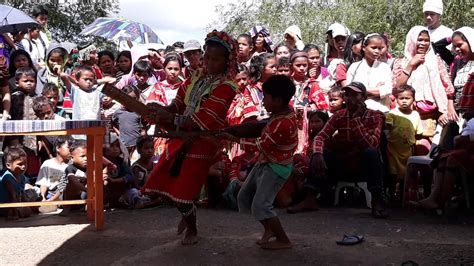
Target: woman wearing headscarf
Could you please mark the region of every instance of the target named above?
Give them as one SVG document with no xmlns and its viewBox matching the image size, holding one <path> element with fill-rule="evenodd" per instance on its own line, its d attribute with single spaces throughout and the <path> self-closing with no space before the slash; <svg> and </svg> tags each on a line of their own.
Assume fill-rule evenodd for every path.
<svg viewBox="0 0 474 266">
<path fill-rule="evenodd" d="M 452 98 L 454 94 L 454 89 L 443 62 L 440 57 L 435 54 L 431 44 L 430 36 L 427 29 L 421 26 L 416 26 L 411 29 L 407 35 L 404 54 L 404 58 L 395 61 L 393 71 L 394 86 L 397 87 L 408 84 L 412 86 L 415 90 L 415 108 L 420 114 L 425 131 L 435 133 L 437 122 L 444 127 L 450 120 L 454 120 L 455 111 Z M 418 143 L 426 148 L 418 153 L 426 154 L 430 148 L 430 142 L 427 138 Z"/>
<path fill-rule="evenodd" d="M 149 104 L 151 112 L 147 119 L 161 126 L 167 125 L 171 128 L 184 132 L 195 131 L 218 130 L 224 128 L 227 111 L 235 96 L 237 87 L 232 81 L 237 69 L 236 56 L 237 43 L 231 36 L 224 32 L 213 31 L 207 35 L 205 42 L 205 49 L 203 67 L 183 83 L 178 90 L 176 97 L 169 106 L 161 106 L 157 104 Z M 197 244 L 196 209 L 193 203 L 205 182 L 210 168 L 214 162 L 222 148 L 220 142 L 211 137 L 196 137 L 191 139 L 176 138 L 169 141 L 159 161 L 142 189 L 143 193 L 151 195 L 156 194 L 166 196 L 173 200 L 182 215 L 182 219 L 178 227 L 178 233 L 182 233 L 186 229 L 183 245 Z"/>
<path fill-rule="evenodd" d="M 268 29 L 262 26 L 254 26 L 249 32 L 248 34 L 252 37 L 253 45 L 253 56 L 258 55 L 265 53 L 272 53 L 273 51 L 273 43 L 271 38 Z"/>
</svg>

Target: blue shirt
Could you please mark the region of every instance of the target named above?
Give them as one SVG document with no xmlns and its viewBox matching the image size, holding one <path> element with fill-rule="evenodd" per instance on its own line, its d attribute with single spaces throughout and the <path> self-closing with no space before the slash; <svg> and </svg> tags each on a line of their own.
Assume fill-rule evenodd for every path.
<svg viewBox="0 0 474 266">
<path fill-rule="evenodd" d="M 5 184 L 9 182 L 12 184 L 14 189 L 18 196 L 19 195 L 20 195 L 23 190 L 24 190 L 26 181 L 26 178 L 23 174 L 19 183 L 9 170 L 3 170 L 5 171 L 1 173 L 0 178 L 0 203 L 6 203 L 10 202 L 11 197 L 7 189 Z M 7 209 L 1 207 L 0 211 L 0 215 L 2 215 L 6 213 Z"/>
</svg>

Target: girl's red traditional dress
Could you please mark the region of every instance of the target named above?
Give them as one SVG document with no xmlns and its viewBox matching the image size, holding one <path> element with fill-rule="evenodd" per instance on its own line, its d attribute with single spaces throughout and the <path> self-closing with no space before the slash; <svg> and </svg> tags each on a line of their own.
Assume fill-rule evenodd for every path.
<svg viewBox="0 0 474 266">
<path fill-rule="evenodd" d="M 221 150 L 221 143 L 214 138 L 210 137 L 200 137 L 189 141 L 182 139 L 171 139 L 167 144 L 164 152 L 141 191 L 146 194 L 158 193 L 167 196 L 176 202 L 192 204 L 194 199 L 199 193 L 206 180 L 210 166 L 214 163 Z M 177 117 L 178 124 L 188 118 L 192 119 L 202 130 L 216 130 L 224 128 L 226 124 L 226 117 L 228 109 L 234 98 L 236 90 L 236 85 L 229 80 L 221 80 L 199 79 L 201 73 L 198 73 L 191 79 L 186 80 L 178 90 L 177 96 L 171 104 L 175 105 L 180 116 Z M 170 171 L 180 153 L 184 152 L 182 148 L 186 148 L 185 157 L 180 167 L 180 172 L 178 176 L 171 176 Z"/>
<path fill-rule="evenodd" d="M 297 116 L 299 144 L 296 153 L 304 153 L 309 146 L 308 137 L 308 126 L 309 122 L 307 116 L 307 112 L 313 110 L 329 110 L 329 105 L 325 97 L 323 90 L 321 89 L 317 80 L 313 78 L 311 78 L 301 83 L 295 82 L 296 92 L 294 97 L 291 103 L 295 109 Z"/>
</svg>

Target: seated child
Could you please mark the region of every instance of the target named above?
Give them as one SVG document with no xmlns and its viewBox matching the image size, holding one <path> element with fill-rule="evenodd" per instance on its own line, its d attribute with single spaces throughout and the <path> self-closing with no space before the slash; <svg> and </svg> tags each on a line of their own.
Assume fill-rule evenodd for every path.
<svg viewBox="0 0 474 266">
<path fill-rule="evenodd" d="M 110 146 L 104 149 L 104 157 L 112 163 L 104 168 L 104 203 L 109 205 L 109 207 L 120 206 L 124 206 L 136 208 L 143 208 L 144 204 L 138 190 L 133 187 L 135 183 L 135 179 L 128 164 L 128 153 L 121 141 L 113 134 L 111 134 Z"/>
<path fill-rule="evenodd" d="M 154 145 L 153 138 L 145 135 L 146 136 L 141 136 L 137 139 L 136 146 L 140 158 L 132 164 L 132 172 L 134 176 L 135 182 L 134 187 L 139 189 L 144 185 L 148 177 L 153 169 L 155 164 L 153 160 L 154 154 Z"/>
<path fill-rule="evenodd" d="M 290 72 L 290 59 L 287 57 L 282 57 L 278 59 L 277 66 L 277 74 L 280 75 L 284 75 L 290 77 L 291 73 Z"/>
<path fill-rule="evenodd" d="M 328 94 L 329 110 L 329 114 L 330 116 L 336 112 L 337 111 L 345 108 L 345 105 L 343 97 L 343 92 L 342 88 L 336 85 L 329 90 Z"/>
<path fill-rule="evenodd" d="M 239 211 L 244 212 L 251 211 L 254 216 L 263 225 L 265 230 L 261 239 L 256 243 L 265 249 L 285 249 L 293 247 L 273 209 L 273 203 L 278 192 L 290 176 L 293 166 L 293 156 L 298 144 L 298 130 L 296 122 L 296 114 L 290 105 L 290 101 L 295 93 L 296 87 L 288 76 L 277 75 L 269 78 L 262 86 L 264 96 L 263 103 L 267 111 L 271 113 L 270 119 L 265 123 L 246 123 L 226 129 L 229 134 L 235 137 L 259 137 L 256 142 L 260 153 L 259 159 L 245 181 L 238 195 L 238 201 Z M 269 241 L 272 237 L 276 237 L 276 241 Z"/>
<path fill-rule="evenodd" d="M 26 188 L 26 178 L 24 174 L 27 168 L 27 153 L 21 148 L 12 147 L 5 150 L 6 170 L 0 175 L 0 203 L 22 202 L 29 201 L 36 201 L 35 193 Z M 15 220 L 21 218 L 29 217 L 33 210 L 29 207 L 24 207 L 22 208 L 16 208 L 0 209 L 0 216 L 7 216 L 7 219 Z"/>
<path fill-rule="evenodd" d="M 322 130 L 328 119 L 328 115 L 326 112 L 318 110 L 319 111 L 310 111 L 307 115 L 309 121 L 308 132 L 308 138 L 305 145 L 304 153 L 300 154 L 295 154 L 294 159 L 294 167 L 291 175 L 288 180 L 277 195 L 275 203 L 278 207 L 284 208 L 296 203 L 299 199 L 303 199 L 304 195 L 304 182 L 309 173 L 309 164 L 312 153 L 312 142 L 318 133 Z"/>
<path fill-rule="evenodd" d="M 65 171 L 68 166 L 69 161 L 70 157 L 69 145 L 72 145 L 73 140 L 71 136 L 58 136 L 54 144 L 55 150 L 55 157 L 51 159 L 47 160 L 42 164 L 37 178 L 36 185 L 40 187 L 40 194 L 42 201 L 55 201 L 60 199 L 60 192 L 58 187 L 61 177 L 65 175 Z M 39 212 L 50 212 L 56 210 L 58 206 L 54 205 L 52 206 L 43 206 L 39 208 Z"/>
<path fill-rule="evenodd" d="M 77 140 L 69 145 L 69 149 L 71 156 L 72 160 L 72 164 L 66 167 L 64 174 L 61 178 L 57 187 L 57 191 L 62 195 L 63 200 L 87 199 L 87 187 L 86 189 L 87 181 L 86 171 L 87 169 L 87 145 L 86 141 L 82 140 Z M 63 214 L 65 214 L 70 210 L 70 206 L 66 205 L 65 204 Z"/>
</svg>

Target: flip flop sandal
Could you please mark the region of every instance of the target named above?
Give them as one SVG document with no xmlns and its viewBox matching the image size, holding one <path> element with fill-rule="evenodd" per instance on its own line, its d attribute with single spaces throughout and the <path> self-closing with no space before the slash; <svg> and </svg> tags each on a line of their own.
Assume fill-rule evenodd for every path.
<svg viewBox="0 0 474 266">
<path fill-rule="evenodd" d="M 335 242 L 339 245 L 354 245 L 360 243 L 364 240 L 364 236 L 352 235 L 344 235 L 343 239 Z"/>
</svg>

